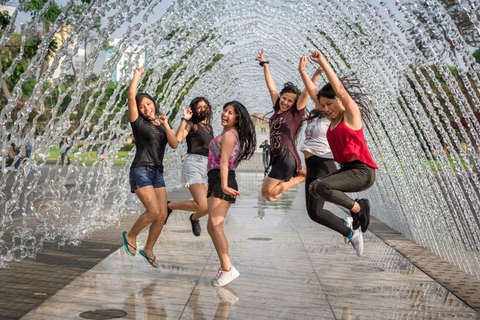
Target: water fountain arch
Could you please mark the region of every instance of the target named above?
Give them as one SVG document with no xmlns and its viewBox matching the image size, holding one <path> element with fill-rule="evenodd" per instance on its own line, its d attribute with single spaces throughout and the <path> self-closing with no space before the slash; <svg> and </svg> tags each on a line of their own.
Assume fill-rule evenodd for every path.
<svg viewBox="0 0 480 320">
<path fill-rule="evenodd" d="M 163 112 L 169 115 L 175 128 L 180 118 L 178 110 L 195 96 L 206 95 L 215 106 L 214 123 L 224 102 L 234 99 L 240 100 L 253 112 L 270 112 L 270 103 L 263 78 L 263 71 L 254 60 L 257 50 L 264 48 L 277 85 L 292 81 L 302 88 L 297 66 L 300 56 L 319 49 L 332 59 L 335 70 L 354 72 L 371 96 L 375 117 L 366 126 L 365 134 L 379 168 L 376 184 L 365 194 L 372 199 L 374 215 L 390 226 L 468 273 L 480 277 L 479 167 L 480 125 L 476 113 L 480 105 L 480 66 L 472 57 L 472 50 L 446 10 L 442 1 L 414 2 L 329 0 L 320 2 L 279 0 L 251 1 L 176 1 L 161 15 L 155 15 L 159 2 L 146 0 L 138 4 L 123 0 L 91 2 L 82 21 L 71 24 L 70 35 L 54 54 L 53 63 L 43 74 L 30 97 L 22 97 L 21 83 L 39 72 L 53 35 L 70 20 L 68 13 L 78 1 L 68 1 L 42 44 L 1 112 L 2 137 L 35 138 L 34 156 L 23 163 L 19 170 L 5 170 L 0 179 L 2 222 L 0 226 L 0 265 L 5 266 L 9 260 L 35 256 L 44 241 L 55 240 L 61 244 L 78 242 L 94 229 L 117 223 L 121 216 L 133 209 L 126 179 L 133 152 L 121 167 L 114 166 L 114 158 L 131 132 L 126 122 L 125 96 L 132 70 L 139 59 L 144 59 L 147 71 L 141 89 L 155 95 Z M 68 87 L 66 74 L 79 47 L 96 19 L 103 19 L 105 23 L 95 42 L 90 44 L 90 59 L 78 75 L 78 79 Z M 48 155 L 64 134 L 84 143 L 68 153 L 76 158 L 68 169 L 47 162 Z M 104 49 L 103 44 L 115 32 L 129 24 L 96 79 L 92 79 L 94 64 Z M 166 154 L 167 186 L 174 187 L 179 165 L 177 161 L 184 149 Z M 41 116 L 48 112 L 45 98 L 55 92 L 60 91 L 42 136 L 35 136 L 35 128 Z M 473 26 L 473 32 L 479 32 L 478 1 L 458 1 Z M 112 76 L 125 53 L 130 57 L 120 70 L 123 75 L 114 88 L 109 88 Z M 91 152 L 98 143 L 104 143 L 106 160 L 94 159 Z M 86 106 L 77 126 L 72 128 L 71 122 L 78 106 L 84 99 Z M 11 21 L 0 41 L 1 49 L 11 36 L 15 19 Z M 45 13 L 40 11 L 24 32 L 32 32 Z M 15 120 L 11 115 L 17 103 L 25 100 L 25 106 Z M 16 62 L 0 78 L 4 82 L 10 75 Z M 59 67 L 61 76 L 53 79 L 53 74 Z M 101 116 L 94 115 L 104 102 Z M 308 72 L 313 73 L 314 65 L 310 62 Z"/>
</svg>

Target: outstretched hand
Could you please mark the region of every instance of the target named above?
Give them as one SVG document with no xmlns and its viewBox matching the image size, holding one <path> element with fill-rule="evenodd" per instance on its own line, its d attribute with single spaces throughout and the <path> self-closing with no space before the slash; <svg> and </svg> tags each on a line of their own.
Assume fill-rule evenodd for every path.
<svg viewBox="0 0 480 320">
<path fill-rule="evenodd" d="M 310 59 L 315 62 L 319 64 L 323 61 L 325 61 L 325 59 L 324 55 L 317 50 L 310 55 Z"/>
<path fill-rule="evenodd" d="M 169 124 L 168 120 L 168 116 L 162 115 L 161 114 L 158 118 L 158 119 L 162 125 L 166 128 L 168 128 Z"/>
<path fill-rule="evenodd" d="M 189 108 L 185 109 L 184 107 L 183 110 L 183 118 L 187 119 L 185 120 L 189 120 L 191 119 L 193 115 L 193 111 Z"/>
<path fill-rule="evenodd" d="M 302 56 L 300 59 L 300 60 L 298 68 L 299 71 L 304 71 L 306 67 L 307 63 L 307 60 L 305 56 Z"/>
<path fill-rule="evenodd" d="M 263 55 L 263 53 L 264 49 L 263 48 L 257 52 L 258 54 L 258 58 L 257 56 L 255 60 L 261 62 L 265 61 L 265 59 Z"/>
<path fill-rule="evenodd" d="M 236 196 L 241 196 L 240 192 L 239 192 L 236 190 L 232 188 L 228 187 L 226 188 L 222 188 L 223 193 L 224 193 L 234 198 L 238 197 Z"/>
<path fill-rule="evenodd" d="M 139 75 L 137 76 L 141 76 L 145 71 L 144 68 L 140 67 L 136 67 L 134 70 L 134 76 Z"/>
</svg>

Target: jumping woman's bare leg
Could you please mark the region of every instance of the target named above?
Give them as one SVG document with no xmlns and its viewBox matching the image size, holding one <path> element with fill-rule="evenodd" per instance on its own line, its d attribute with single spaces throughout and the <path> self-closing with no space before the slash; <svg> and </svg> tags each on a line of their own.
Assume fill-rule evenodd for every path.
<svg viewBox="0 0 480 320">
<path fill-rule="evenodd" d="M 268 177 L 266 178 L 262 187 L 262 194 L 266 199 L 267 201 L 274 202 L 283 195 L 285 191 L 305 181 L 305 174 L 299 174 L 288 181 L 280 180 Z"/>
<path fill-rule="evenodd" d="M 189 190 L 194 200 L 189 200 L 177 202 L 169 202 L 168 207 L 172 210 L 181 210 L 195 212 L 193 219 L 197 220 L 204 216 L 208 213 L 207 208 L 207 197 L 206 199 L 207 191 L 207 187 L 203 184 L 193 184 L 189 186 Z"/>
<path fill-rule="evenodd" d="M 194 220 L 198 220 L 202 217 L 208 214 L 207 191 L 208 189 L 206 185 L 202 184 L 193 184 L 195 185 L 191 185 L 189 189 L 195 202 L 196 202 L 198 206 L 198 210 L 193 210 L 195 213 L 192 218 Z"/>
<path fill-rule="evenodd" d="M 135 190 L 135 192 L 146 209 L 146 211 L 141 215 L 138 218 L 130 230 L 125 235 L 128 242 L 134 247 L 136 247 L 136 239 L 139 233 L 146 227 L 153 222 L 157 220 L 165 221 L 166 215 L 166 205 L 163 211 L 162 209 L 157 195 L 157 191 L 151 186 L 147 186 Z M 165 188 L 158 188 L 160 189 L 164 189 L 165 195 L 165 205 L 166 203 L 166 192 Z"/>
<path fill-rule="evenodd" d="M 360 211 L 360 207 L 359 203 L 355 201 L 354 205 L 351 210 L 352 212 L 357 213 Z"/>
<path fill-rule="evenodd" d="M 167 195 L 166 189 L 165 187 L 161 188 L 156 188 L 155 192 L 160 209 L 160 214 L 158 218 L 151 223 L 146 243 L 143 250 L 147 256 L 152 258 L 154 257 L 153 248 L 159 237 L 163 227 L 167 214 Z M 153 264 L 156 265 L 158 261 L 154 261 Z"/>
<path fill-rule="evenodd" d="M 224 220 L 227 213 L 231 205 L 228 201 L 222 200 L 214 197 L 210 197 L 207 199 L 208 205 L 208 210 L 209 214 L 207 226 L 207 229 L 210 236 L 217 252 L 221 265 L 222 270 L 227 271 L 231 270 L 231 262 L 229 257 L 228 248 L 228 242 L 224 232 Z"/>
</svg>

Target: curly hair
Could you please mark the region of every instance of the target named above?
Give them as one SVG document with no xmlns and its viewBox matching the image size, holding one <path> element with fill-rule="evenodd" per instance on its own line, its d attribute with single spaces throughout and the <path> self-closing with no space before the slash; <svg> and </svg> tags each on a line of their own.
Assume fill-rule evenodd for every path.
<svg viewBox="0 0 480 320">
<path fill-rule="evenodd" d="M 191 120 L 194 123 L 198 123 L 206 119 L 206 121 L 209 125 L 211 122 L 212 112 L 212 108 L 210 102 L 204 97 L 195 97 L 190 103 L 189 107 L 192 111 L 193 112 Z M 197 113 L 194 111 L 197 105 L 201 101 L 205 102 L 207 106 L 207 110 L 203 112 L 199 113 Z"/>
</svg>

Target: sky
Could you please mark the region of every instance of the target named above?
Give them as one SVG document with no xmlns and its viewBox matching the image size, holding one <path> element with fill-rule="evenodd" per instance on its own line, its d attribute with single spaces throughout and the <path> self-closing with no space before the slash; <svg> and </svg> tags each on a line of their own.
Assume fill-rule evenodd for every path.
<svg viewBox="0 0 480 320">
<path fill-rule="evenodd" d="M 155 12 L 151 16 L 158 17 L 163 15 L 166 10 L 175 0 L 162 0 L 155 8 Z M 21 28 L 21 23 L 31 21 L 31 14 L 24 12 L 19 12 L 17 16 L 16 23 L 16 32 L 20 32 Z M 127 23 L 117 30 L 112 34 L 112 38 L 121 38 L 122 36 L 128 28 Z M 12 1 L 7 1 L 5 5 L 15 8 L 19 6 L 19 0 L 14 0 Z M 54 0 L 58 5 L 62 7 L 66 5 L 69 2 L 66 0 Z M 136 23 L 142 20 L 142 16 L 140 15 L 132 18 L 132 24 Z M 102 19 L 102 26 L 106 24 L 108 16 Z M 129 1 L 130 3 L 133 1 Z"/>
</svg>

